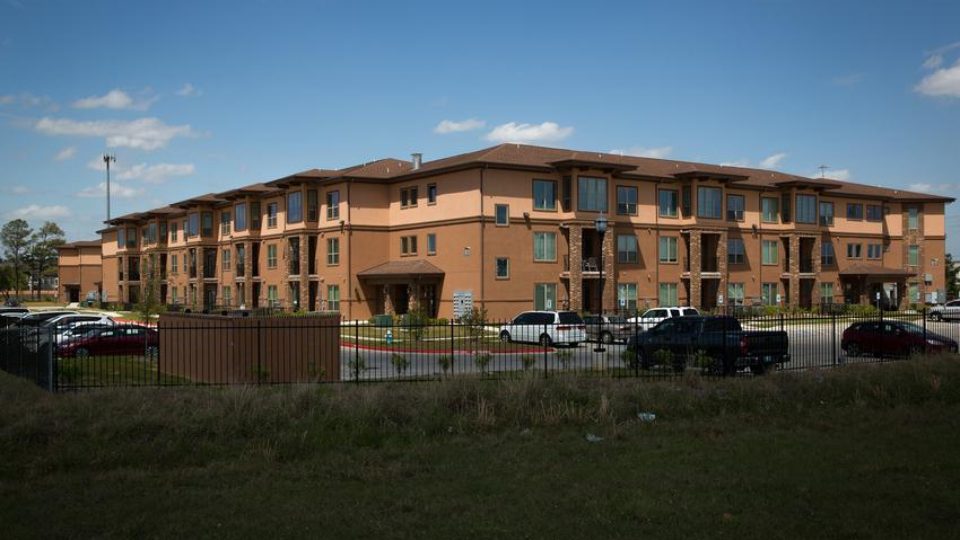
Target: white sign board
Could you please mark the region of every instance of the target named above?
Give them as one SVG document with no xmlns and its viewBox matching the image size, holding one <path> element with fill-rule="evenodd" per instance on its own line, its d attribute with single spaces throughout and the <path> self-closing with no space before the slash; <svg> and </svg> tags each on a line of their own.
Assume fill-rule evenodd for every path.
<svg viewBox="0 0 960 540">
<path fill-rule="evenodd" d="M 467 290 L 465 291 L 454 291 L 453 296 L 453 309 L 454 317 L 457 319 L 461 318 L 471 312 L 473 308 L 473 299 L 472 290 Z"/>
<path fill-rule="evenodd" d="M 721 294 L 719 294 L 717 298 L 717 301 L 718 305 L 723 305 L 724 303 L 724 296 Z"/>
</svg>

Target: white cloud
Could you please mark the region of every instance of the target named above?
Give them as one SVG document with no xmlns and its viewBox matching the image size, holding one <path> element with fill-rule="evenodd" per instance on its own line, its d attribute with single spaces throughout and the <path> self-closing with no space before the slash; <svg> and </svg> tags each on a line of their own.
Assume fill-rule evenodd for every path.
<svg viewBox="0 0 960 540">
<path fill-rule="evenodd" d="M 74 157 L 76 153 L 76 147 L 71 146 L 63 149 L 59 151 L 55 157 L 56 161 L 64 161 L 70 159 Z"/>
<path fill-rule="evenodd" d="M 923 67 L 927 69 L 935 69 L 940 67 L 943 62 L 943 58 L 942 54 L 932 54 L 923 62 Z"/>
<path fill-rule="evenodd" d="M 613 149 L 608 153 L 642 157 L 662 159 L 667 157 L 672 153 L 673 148 L 669 146 L 659 147 L 653 147 L 649 148 L 636 146 L 625 149 Z"/>
<path fill-rule="evenodd" d="M 538 125 L 510 122 L 496 127 L 484 137 L 488 140 L 496 142 L 554 142 L 562 140 L 570 136 L 574 131 L 574 127 L 562 127 L 553 122 L 544 122 Z"/>
<path fill-rule="evenodd" d="M 7 187 L 2 188 L 2 192 L 7 194 L 16 195 L 23 195 L 27 194 L 31 191 L 28 187 L 20 185 L 13 186 Z"/>
<path fill-rule="evenodd" d="M 139 196 L 143 194 L 143 189 L 134 188 L 120 184 L 111 183 L 111 198 L 115 197 L 122 198 L 131 198 Z M 98 198 L 105 197 L 106 193 L 106 182 L 101 182 L 96 186 L 86 188 L 76 193 L 76 196 L 87 198 Z"/>
<path fill-rule="evenodd" d="M 434 128 L 434 132 L 440 134 L 445 134 L 469 131 L 484 128 L 487 122 L 477 119 L 470 119 L 459 121 L 443 120 Z"/>
<path fill-rule="evenodd" d="M 760 162 L 760 167 L 767 169 L 775 169 L 779 166 L 781 162 L 787 155 L 787 153 L 779 152 L 781 153 L 776 153 L 765 158 Z"/>
<path fill-rule="evenodd" d="M 828 179 L 843 181 L 849 181 L 852 177 L 852 172 L 848 169 L 830 169 L 828 168 L 821 174 L 820 170 L 807 176 L 811 178 L 821 178 L 821 176 Z"/>
<path fill-rule="evenodd" d="M 750 160 L 741 159 L 740 160 L 734 161 L 721 162 L 720 165 L 730 167 L 750 167 L 751 165 Z"/>
<path fill-rule="evenodd" d="M 142 92 L 140 97 L 134 98 L 124 91 L 119 89 L 114 89 L 102 96 L 92 96 L 78 100 L 73 103 L 73 108 L 86 109 L 102 108 L 113 109 L 147 110 L 157 99 L 149 90 Z"/>
<path fill-rule="evenodd" d="M 79 121 L 45 117 L 35 123 L 35 129 L 43 134 L 50 135 L 104 137 L 107 146 L 111 148 L 124 147 L 145 150 L 154 150 L 166 146 L 169 141 L 177 137 L 191 137 L 196 135 L 189 125 L 171 126 L 156 118 L 142 118 L 131 121 Z"/>
<path fill-rule="evenodd" d="M 125 170 L 117 175 L 117 179 L 122 180 L 133 180 L 137 179 L 147 183 L 161 183 L 172 177 L 187 176 L 194 174 L 195 168 L 193 164 L 180 164 L 162 163 L 151 165 L 140 163 Z"/>
<path fill-rule="evenodd" d="M 177 96 L 186 97 L 197 96 L 202 95 L 202 91 L 201 91 L 194 87 L 191 83 L 187 82 L 180 89 L 175 92 Z"/>
<path fill-rule="evenodd" d="M 910 191 L 934 194 L 944 194 L 948 195 L 957 193 L 960 189 L 960 183 L 942 183 L 938 184 L 920 183 L 914 183 L 909 185 L 907 189 Z"/>
<path fill-rule="evenodd" d="M 33 219 L 38 220 L 44 220 L 68 217 L 72 215 L 71 211 L 65 206 L 60 205 L 44 206 L 34 204 L 14 210 L 8 213 L 9 218 L 17 219 L 16 218 L 29 220 Z"/>
<path fill-rule="evenodd" d="M 952 67 L 937 69 L 932 73 L 923 78 L 915 87 L 915 91 L 925 95 L 932 96 L 960 97 L 960 58 Z"/>
</svg>

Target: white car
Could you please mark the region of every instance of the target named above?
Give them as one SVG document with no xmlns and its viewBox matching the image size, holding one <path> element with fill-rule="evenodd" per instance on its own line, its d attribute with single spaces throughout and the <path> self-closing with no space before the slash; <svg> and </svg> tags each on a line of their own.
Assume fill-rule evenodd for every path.
<svg viewBox="0 0 960 540">
<path fill-rule="evenodd" d="M 57 329 L 55 339 L 56 344 L 61 344 L 84 336 L 94 331 L 116 325 L 115 321 L 111 320 L 109 322 L 97 320 L 99 321 L 83 321 L 75 323 L 69 326 Z"/>
<path fill-rule="evenodd" d="M 627 319 L 627 322 L 634 325 L 638 331 L 647 331 L 666 319 L 674 317 L 689 316 L 696 316 L 700 315 L 699 311 L 695 308 L 691 307 L 659 307 L 647 310 L 643 315 Z"/>
<path fill-rule="evenodd" d="M 504 342 L 521 342 L 538 343 L 544 346 L 559 344 L 574 346 L 587 339 L 584 321 L 575 311 L 527 311 L 519 314 L 509 323 L 501 327 L 499 333 L 500 340 Z"/>
<path fill-rule="evenodd" d="M 930 319 L 935 321 L 944 320 L 956 319 L 960 320 L 960 300 L 954 300 L 942 305 L 936 306 L 930 309 L 928 315 Z"/>
</svg>

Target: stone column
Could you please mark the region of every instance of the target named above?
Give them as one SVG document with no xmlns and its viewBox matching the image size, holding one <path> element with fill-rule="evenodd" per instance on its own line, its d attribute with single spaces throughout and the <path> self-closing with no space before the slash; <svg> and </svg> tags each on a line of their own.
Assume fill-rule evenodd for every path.
<svg viewBox="0 0 960 540">
<path fill-rule="evenodd" d="M 789 293 L 788 304 L 792 307 L 797 307 L 800 303 L 800 280 L 799 276 L 800 266 L 800 237 L 795 234 L 791 234 L 788 241 L 789 257 L 789 268 L 786 269 L 789 275 L 789 284 L 790 289 Z"/>
<path fill-rule="evenodd" d="M 604 235 L 603 242 L 601 247 L 603 255 L 603 288 L 601 292 L 601 311 L 618 310 L 616 294 L 617 287 L 616 272 L 616 249 L 615 240 L 616 236 L 614 227 L 610 227 Z"/>
<path fill-rule="evenodd" d="M 717 248 L 716 252 L 718 260 L 718 270 L 720 277 L 717 294 L 723 295 L 724 301 L 723 308 L 731 304 L 731 299 L 729 298 L 728 275 L 728 244 L 729 236 L 728 231 L 724 230 L 719 236 Z"/>
<path fill-rule="evenodd" d="M 568 227 L 569 257 L 569 310 L 580 312 L 583 308 L 582 257 L 582 241 L 583 227 L 578 224 L 573 224 Z"/>
<path fill-rule="evenodd" d="M 245 283 L 244 292 L 244 304 L 249 307 L 253 305 L 253 265 L 252 242 L 244 242 L 243 244 L 245 253 L 244 266 Z"/>
<path fill-rule="evenodd" d="M 814 238 L 812 257 L 812 268 L 815 276 L 820 277 L 822 269 L 821 251 L 822 247 L 822 237 L 819 235 Z M 820 282 L 815 280 L 813 286 L 811 297 L 812 307 L 816 309 L 820 305 L 823 300 L 821 297 Z"/>
<path fill-rule="evenodd" d="M 394 315 L 395 311 L 393 301 L 391 287 L 388 285 L 382 285 L 382 291 L 384 302 L 384 313 L 390 315 Z"/>
<path fill-rule="evenodd" d="M 308 256 L 309 250 L 307 234 L 300 234 L 299 239 L 300 263 L 299 267 L 300 297 L 300 308 L 306 311 L 312 310 L 313 306 L 309 304 L 309 280 L 308 275 L 309 265 Z"/>
<path fill-rule="evenodd" d="M 694 307 L 698 308 L 702 307 L 702 280 L 701 276 L 702 266 L 702 233 L 698 230 L 691 230 L 689 233 L 689 260 L 690 292 L 689 304 Z"/>
</svg>

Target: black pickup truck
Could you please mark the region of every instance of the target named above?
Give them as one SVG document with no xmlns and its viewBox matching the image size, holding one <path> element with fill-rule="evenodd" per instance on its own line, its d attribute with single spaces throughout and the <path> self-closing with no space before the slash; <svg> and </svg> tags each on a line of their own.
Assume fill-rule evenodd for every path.
<svg viewBox="0 0 960 540">
<path fill-rule="evenodd" d="M 645 332 L 634 335 L 628 341 L 628 355 L 639 367 L 646 369 L 659 364 L 671 365 L 677 371 L 683 371 L 690 364 L 716 374 L 731 375 L 748 366 L 754 374 L 763 374 L 770 368 L 790 360 L 788 349 L 788 337 L 785 331 L 744 331 L 736 318 L 724 316 L 686 316 L 667 319 Z"/>
</svg>

